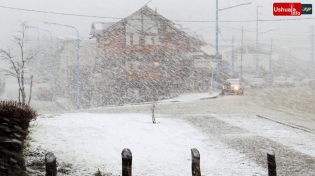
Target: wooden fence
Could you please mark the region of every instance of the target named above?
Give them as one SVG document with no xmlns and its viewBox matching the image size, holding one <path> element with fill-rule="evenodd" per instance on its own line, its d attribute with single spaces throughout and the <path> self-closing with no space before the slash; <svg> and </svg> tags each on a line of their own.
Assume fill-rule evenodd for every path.
<svg viewBox="0 0 315 176">
<path fill-rule="evenodd" d="M 132 154 L 129 148 L 124 148 L 121 154 L 122 160 L 122 176 L 132 176 Z M 49 176 L 57 176 L 57 171 L 56 158 L 53 153 L 49 152 L 45 155 L 46 175 Z M 191 167 L 192 171 L 192 176 L 201 176 L 200 159 L 200 155 L 199 151 L 195 148 L 191 148 L 191 154 L 192 160 L 191 158 L 192 163 Z M 267 154 L 268 172 L 268 176 L 275 176 L 277 175 L 276 168 L 275 153 L 273 149 L 268 149 Z"/>
</svg>

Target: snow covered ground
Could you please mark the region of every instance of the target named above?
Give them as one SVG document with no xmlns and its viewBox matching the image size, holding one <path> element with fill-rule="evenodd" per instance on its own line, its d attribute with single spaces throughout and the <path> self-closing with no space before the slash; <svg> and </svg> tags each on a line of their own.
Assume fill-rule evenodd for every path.
<svg viewBox="0 0 315 176">
<path fill-rule="evenodd" d="M 314 114 L 297 107 L 311 107 L 312 98 L 305 99 L 299 94 L 289 97 L 289 100 L 293 102 L 294 108 L 282 106 L 279 102 L 285 101 L 288 96 L 285 91 L 295 92 L 296 91 L 305 92 L 307 97 L 313 96 L 313 92 L 307 89 L 295 88 L 281 91 L 281 96 L 277 102 L 274 96 L 270 96 L 266 91 L 278 92 L 274 89 L 262 90 L 248 90 L 244 96 L 218 96 L 219 92 L 203 93 L 189 93 L 167 100 L 159 101 L 156 108 L 157 124 L 152 124 L 150 113 L 151 103 L 75 110 L 64 97 L 54 102 L 38 101 L 33 94 L 31 106 L 39 111 L 40 116 L 31 124 L 27 150 L 36 151 L 52 152 L 56 155 L 59 169 L 67 167 L 71 171 L 70 175 L 91 175 L 99 169 L 103 172 L 110 173 L 117 175 L 121 174 L 121 153 L 124 148 L 129 148 L 133 155 L 133 175 L 191 175 L 191 148 L 197 148 L 201 155 L 201 167 L 202 175 L 267 175 L 266 160 L 266 152 L 269 147 L 274 147 L 278 164 L 279 175 L 312 175 L 313 172 L 311 168 L 315 167 L 315 154 L 313 149 L 315 138 Z M 17 87 L 13 78 L 6 80 L 5 92 L 0 96 L 1 99 L 17 99 Z M 270 118 L 270 120 L 257 117 L 257 114 Z M 27 156 L 27 163 L 34 161 Z M 301 127 L 301 129 L 293 128 L 289 125 Z M 42 155 L 40 161 L 44 160 Z"/>
<path fill-rule="evenodd" d="M 170 99 L 163 100 L 159 101 L 159 103 L 172 102 L 185 102 L 199 100 L 201 99 L 214 98 L 218 97 L 220 95 L 220 91 L 212 91 L 209 93 L 189 93 L 181 95 L 180 95 L 177 97 Z"/>
<path fill-rule="evenodd" d="M 302 153 L 315 157 L 315 152 L 314 148 L 315 144 L 315 138 L 314 133 L 308 131 L 306 132 L 300 129 L 292 128 L 292 127 L 277 123 L 261 118 L 251 118 L 245 115 L 222 115 L 218 116 L 216 115 L 217 118 L 232 125 L 248 131 L 253 134 L 261 136 L 265 138 L 271 139 Z"/>
<path fill-rule="evenodd" d="M 72 171 L 71 175 L 91 175 L 96 172 L 98 168 L 102 171 L 110 172 L 116 175 L 121 174 L 121 153 L 124 148 L 129 148 L 133 156 L 133 175 L 151 175 L 155 176 L 160 175 L 191 175 L 191 148 L 197 148 L 201 155 L 201 170 L 203 175 L 266 175 L 266 170 L 245 158 L 243 154 L 229 148 L 219 141 L 211 140 L 198 131 L 191 125 L 182 120 L 164 118 L 158 115 L 157 124 L 152 124 L 150 115 L 142 114 L 103 114 L 77 113 L 75 114 L 64 114 L 54 117 L 40 117 L 35 121 L 33 121 L 30 130 L 30 147 L 35 149 L 39 147 L 46 150 L 54 153 L 59 163 L 65 163 L 72 164 Z"/>
</svg>

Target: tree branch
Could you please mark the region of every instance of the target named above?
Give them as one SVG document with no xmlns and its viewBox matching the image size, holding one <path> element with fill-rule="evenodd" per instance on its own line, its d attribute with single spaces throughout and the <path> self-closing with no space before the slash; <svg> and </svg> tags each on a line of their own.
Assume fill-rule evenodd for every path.
<svg viewBox="0 0 315 176">
<path fill-rule="evenodd" d="M 25 60 L 25 62 L 27 62 L 33 59 L 34 59 L 37 54 L 36 52 L 35 54 L 30 57 L 27 57 Z"/>
<path fill-rule="evenodd" d="M 19 73 L 20 68 L 16 66 L 16 65 L 13 60 L 14 56 L 11 55 L 11 51 L 9 47 L 8 50 L 9 51 L 6 51 L 2 49 L 0 49 L 0 54 L 2 54 L 1 58 L 2 58 L 12 64 L 13 67 L 16 73 L 16 74 L 20 74 Z"/>
<path fill-rule="evenodd" d="M 15 73 L 9 70 L 3 69 L 0 68 L 0 72 L 2 72 L 6 74 L 7 75 L 12 76 L 16 78 L 19 76 Z"/>
</svg>

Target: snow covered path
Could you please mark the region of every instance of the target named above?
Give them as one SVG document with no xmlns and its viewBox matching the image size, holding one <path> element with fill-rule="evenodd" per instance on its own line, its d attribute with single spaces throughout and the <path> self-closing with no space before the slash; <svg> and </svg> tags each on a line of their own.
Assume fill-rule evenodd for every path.
<svg viewBox="0 0 315 176">
<path fill-rule="evenodd" d="M 210 139 L 196 130 L 193 126 L 186 123 L 182 120 L 176 119 L 158 118 L 158 124 L 152 124 L 150 115 L 141 114 L 100 114 L 78 113 L 76 114 L 65 114 L 52 118 L 39 118 L 33 122 L 30 135 L 32 148 L 40 147 L 55 154 L 59 162 L 71 164 L 73 171 L 70 175 L 91 175 L 96 172 L 98 168 L 103 171 L 110 172 L 116 175 L 121 173 L 121 151 L 125 148 L 129 148 L 133 155 L 133 175 L 150 175 L 154 176 L 163 175 L 191 175 L 191 148 L 197 148 L 201 155 L 201 170 L 203 175 L 265 175 L 267 171 L 253 162 L 246 159 L 244 155 L 229 147 L 215 139 Z"/>
</svg>

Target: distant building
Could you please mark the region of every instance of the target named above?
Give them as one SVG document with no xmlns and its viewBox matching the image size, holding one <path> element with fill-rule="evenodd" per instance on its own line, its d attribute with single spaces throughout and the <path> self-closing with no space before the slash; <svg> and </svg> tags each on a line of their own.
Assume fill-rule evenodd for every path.
<svg viewBox="0 0 315 176">
<path fill-rule="evenodd" d="M 250 45 L 244 45 L 242 50 L 239 46 L 234 46 L 234 61 L 232 55 L 233 51 L 231 45 L 220 45 L 219 48 L 220 54 L 222 54 L 222 62 L 226 63 L 226 66 L 222 67 L 222 72 L 226 72 L 226 74 L 232 77 L 233 75 L 233 69 L 234 71 L 234 77 L 239 77 L 242 75 L 243 78 L 250 80 L 254 77 L 256 76 L 256 51 L 254 46 Z M 260 70 L 262 69 L 267 72 L 270 72 L 271 62 L 269 61 L 274 60 L 272 61 L 278 60 L 280 56 L 279 54 L 275 52 L 271 54 L 270 50 L 264 49 L 265 48 L 260 48 L 259 52 L 258 63 L 258 67 Z M 204 51 L 208 54 L 215 54 L 215 52 L 214 47 L 209 48 L 205 47 L 202 47 L 203 52 Z"/>
<path fill-rule="evenodd" d="M 210 57 L 200 50 L 200 47 L 206 45 L 202 38 L 195 33 L 190 33 L 190 35 L 182 29 L 180 25 L 176 25 L 172 22 L 148 7 L 144 6 L 133 14 L 115 23 L 110 23 L 96 22 L 92 24 L 91 33 L 91 38 L 95 38 L 97 43 L 96 74 L 97 84 L 95 90 L 102 95 L 101 101 L 105 104 L 122 103 L 130 101 L 146 101 L 151 100 L 153 96 L 160 97 L 166 97 L 189 90 L 193 90 L 195 82 L 209 81 L 211 70 L 205 67 L 206 72 L 204 78 L 198 78 L 195 72 L 203 69 L 194 66 L 194 59 L 205 59 L 210 60 Z"/>
</svg>

